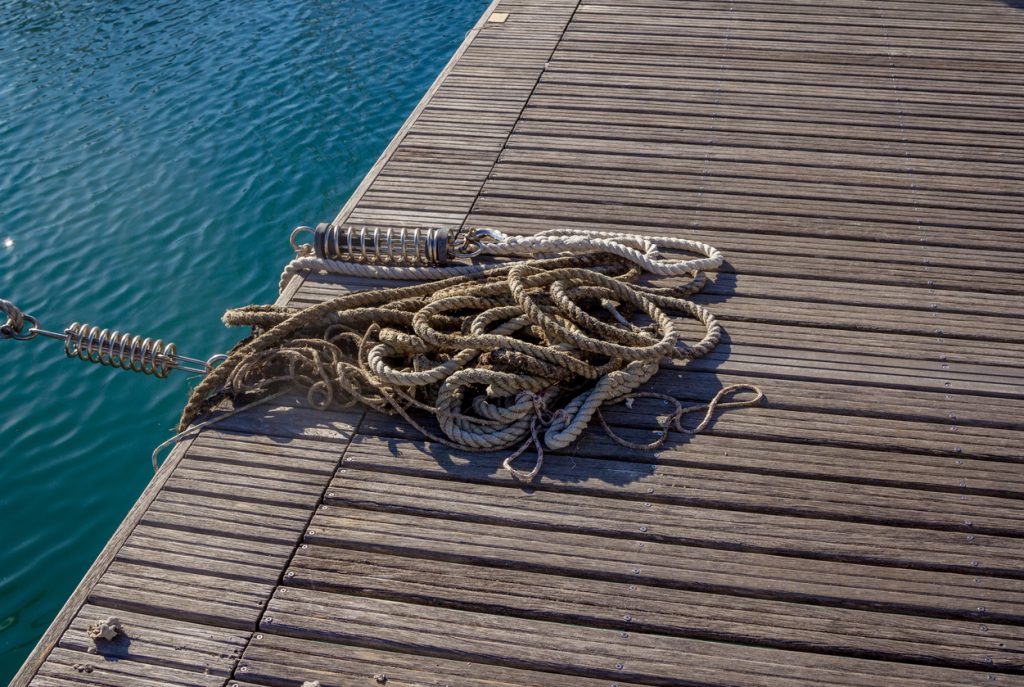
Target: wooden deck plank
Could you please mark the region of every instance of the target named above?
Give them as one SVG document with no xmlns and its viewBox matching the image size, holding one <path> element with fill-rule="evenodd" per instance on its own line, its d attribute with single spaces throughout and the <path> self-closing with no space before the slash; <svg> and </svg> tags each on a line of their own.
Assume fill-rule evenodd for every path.
<svg viewBox="0 0 1024 687">
<path fill-rule="evenodd" d="M 378 648 L 407 647 L 428 655 L 506 665 L 512 667 L 565 673 L 608 680 L 621 679 L 654 685 L 675 685 L 684 672 L 695 684 L 708 683 L 728 673 L 731 684 L 778 686 L 804 684 L 877 685 L 879 680 L 898 678 L 906 685 L 976 685 L 972 672 L 943 668 L 917 667 L 913 679 L 903 674 L 900 664 L 757 648 L 648 634 L 513 618 L 480 613 L 288 588 L 287 594 L 277 593 L 271 604 L 274 632 L 309 638 L 332 638 Z"/>
<path fill-rule="evenodd" d="M 537 491 L 527 496 L 504 485 L 469 484 L 459 481 L 426 479 L 407 474 L 344 472 L 330 487 L 334 496 L 327 496 L 327 506 L 342 506 L 506 526 L 550 532 L 574 532 L 642 541 L 700 545 L 713 548 L 759 552 L 908 568 L 1018 577 L 1021 541 L 1011 536 L 975 535 L 829 519 L 824 520 L 655 502 L 639 502 L 600 495 Z M 334 511 L 321 508 L 318 516 Z M 428 504 L 429 493 L 436 497 Z"/>
<path fill-rule="evenodd" d="M 565 620 L 616 629 L 738 642 L 919 663 L 955 663 L 963 667 L 987 668 L 991 662 L 1012 668 L 1019 660 L 1024 632 L 1018 627 L 989 624 L 986 632 L 979 631 L 977 623 L 952 620 L 938 622 L 907 616 L 708 594 L 457 563 L 317 546 L 296 557 L 289 569 L 289 584 L 299 587 L 537 619 Z"/>
<path fill-rule="evenodd" d="M 586 481 L 587 477 L 575 468 L 580 457 L 600 459 L 618 459 L 647 466 L 642 474 L 653 471 L 652 465 L 676 465 L 687 468 L 704 469 L 720 468 L 730 473 L 747 472 L 759 477 L 769 475 L 801 477 L 835 483 L 889 486 L 929 491 L 945 491 L 955 494 L 967 509 L 972 495 L 988 495 L 1014 498 L 1023 487 L 1017 462 L 1008 463 L 964 457 L 955 453 L 950 457 L 866 448 L 822 445 L 774 440 L 753 436 L 723 434 L 714 429 L 699 438 L 699 450 L 693 451 L 690 443 L 676 444 L 672 442 L 654 458 L 651 453 L 627 449 L 611 442 L 597 433 L 587 434 L 578 446 L 568 452 L 554 453 L 551 461 L 568 463 L 575 474 L 573 481 Z M 368 435 L 416 444 L 421 439 L 411 427 L 390 420 L 375 422 L 371 418 L 364 429 Z M 630 431 L 630 427 L 614 426 L 619 435 L 636 440 L 651 436 L 649 432 Z M 444 461 L 446 467 L 452 457 L 438 448 L 428 454 Z M 486 469 L 497 471 L 497 462 L 479 458 L 475 461 Z M 665 497 L 652 486 L 647 486 L 657 500 Z M 736 488 L 746 480 L 742 475 L 735 475 Z M 389 454 L 398 450 L 389 447 Z"/>
<path fill-rule="evenodd" d="M 313 521 L 307 547 L 317 544 L 471 564 L 660 587 L 814 604 L 824 606 L 885 611 L 932 617 L 1021 624 L 1024 608 L 1019 595 L 1019 579 L 821 560 L 765 553 L 723 550 L 672 543 L 639 541 L 571 532 L 553 532 L 529 536 L 521 528 L 338 507 L 338 515 L 318 514 Z"/>
<path fill-rule="evenodd" d="M 290 397 L 226 420 L 178 450 L 14 684 L 44 687 L 148 685 L 275 687 L 301 685 L 582 685 L 962 685 L 1015 684 L 1024 672 L 1023 363 L 1020 319 L 1024 146 L 1018 124 L 1024 113 L 1024 10 L 1002 1 L 746 0 L 499 0 L 488 10 L 509 13 L 504 23 L 480 21 L 341 212 L 338 221 L 399 226 L 489 227 L 520 234 L 558 227 L 686 236 L 721 247 L 728 261 L 700 297 L 727 327 L 722 347 L 685 367 L 666 365 L 650 387 L 696 404 L 727 384 L 757 382 L 768 394 L 767 406 L 720 416 L 701 436 L 675 436 L 656 454 L 625 448 L 597 431 L 548 456 L 538 482 L 526 490 L 499 471 L 502 455 L 452 451 L 425 441 L 410 424 L 371 412 L 321 413 Z M 292 283 L 278 303 L 299 307 L 380 282 L 308 274 Z M 649 441 L 663 407 L 641 401 L 605 412 L 613 431 L 631 441 Z M 105 614 L 124 615 L 129 639 L 109 657 L 93 655 L 82 630 Z"/>
<path fill-rule="evenodd" d="M 656 469 L 646 462 L 615 460 L 615 456 L 591 457 L 561 455 L 545 464 L 544 476 L 536 483 L 537 490 L 638 500 L 645 504 L 654 502 L 823 519 L 830 518 L 856 522 L 1014 536 L 1021 531 L 1024 514 L 1015 513 L 1015 499 L 974 495 L 964 502 L 961 489 L 947 482 L 948 492 L 904 486 L 896 487 L 830 482 L 827 494 L 822 494 L 822 482 L 808 470 L 803 476 L 747 474 L 713 465 L 681 466 L 659 463 Z M 449 452 L 442 467 L 418 441 L 405 448 L 388 448 L 386 437 L 361 437 L 346 455 L 345 467 L 374 473 L 389 473 L 501 486 L 506 482 L 495 466 L 464 452 Z"/>
</svg>

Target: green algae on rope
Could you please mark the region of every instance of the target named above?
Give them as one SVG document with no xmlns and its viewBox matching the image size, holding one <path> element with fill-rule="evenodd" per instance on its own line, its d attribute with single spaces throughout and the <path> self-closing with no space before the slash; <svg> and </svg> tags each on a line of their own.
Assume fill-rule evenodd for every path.
<svg viewBox="0 0 1024 687">
<path fill-rule="evenodd" d="M 284 387 L 301 386 L 314 407 L 363 405 L 405 418 L 429 439 L 453 448 L 490 452 L 520 446 L 504 465 L 515 478 L 530 482 L 539 473 L 544 449 L 561 450 L 578 439 L 602 406 L 629 399 L 656 374 L 665 358 L 684 362 L 709 353 L 721 339 L 721 328 L 710 311 L 686 298 L 705 286 L 704 273 L 691 269 L 689 283 L 667 288 L 640 283 L 650 270 L 633 256 L 602 248 L 564 256 L 498 264 L 450 278 L 408 286 L 346 294 L 300 310 L 275 306 L 248 306 L 225 313 L 227 325 L 253 327 L 254 335 L 238 347 L 196 387 L 180 421 L 182 430 L 221 397 L 239 398 L 265 395 Z M 704 326 L 704 336 L 693 345 L 682 342 L 675 325 L 680 316 L 694 319 Z M 537 464 L 529 471 L 516 470 L 511 463 L 532 444 L 537 450 Z M 740 389 L 730 387 L 719 394 L 706 410 L 755 404 L 763 398 L 720 403 L 722 395 Z M 415 416 L 422 409 L 435 416 L 440 432 L 428 430 Z M 688 412 L 679 406 L 666 427 Z M 641 255 L 649 263 L 652 252 Z"/>
</svg>

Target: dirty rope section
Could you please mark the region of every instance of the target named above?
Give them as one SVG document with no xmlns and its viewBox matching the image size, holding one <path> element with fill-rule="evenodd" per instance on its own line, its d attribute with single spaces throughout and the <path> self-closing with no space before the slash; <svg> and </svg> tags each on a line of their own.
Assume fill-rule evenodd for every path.
<svg viewBox="0 0 1024 687">
<path fill-rule="evenodd" d="M 228 326 L 251 326 L 254 332 L 195 388 L 179 424 L 182 431 L 224 397 L 246 402 L 296 385 L 306 390 L 309 404 L 322 409 L 360 404 L 404 418 L 430 440 L 453 448 L 483 451 L 515 449 L 503 464 L 516 479 L 532 481 L 542 468 L 544 449 L 558 450 L 575 442 L 596 415 L 613 440 L 635 449 L 656 449 L 664 443 L 671 428 L 688 433 L 703 429 L 716 409 L 757 404 L 764 397 L 756 387 L 743 385 L 724 387 L 708 404 L 686 407 L 671 396 L 638 390 L 658 372 L 662 360 L 684 362 L 708 354 L 720 341 L 721 327 L 708 309 L 687 299 L 706 285 L 704 270 L 718 269 L 723 257 L 713 246 L 678 238 L 553 231 L 526 237 L 471 231 L 462 239 L 460 255 L 481 256 L 491 262 L 442 267 L 404 266 L 377 250 L 366 252 L 366 229 L 361 230 L 362 257 L 352 250 L 353 229 L 347 228 L 347 261 L 333 260 L 321 240 L 315 253 L 311 246 L 297 246 L 297 259 L 285 270 L 284 281 L 303 270 L 408 279 L 431 278 L 430 282 L 347 294 L 301 309 L 258 304 L 228 311 L 223 318 Z M 657 398 L 669 404 L 670 412 L 654 442 L 639 445 L 616 436 L 602 416 L 600 407 L 640 397 Z M 691 318 L 703 325 L 704 336 L 692 345 L 682 341 L 677 325 L 679 318 Z M 683 415 L 705 410 L 705 418 L 693 431 L 682 428 Z M 537 459 L 529 471 L 515 468 L 514 461 L 532 447 Z M 743 390 L 756 393 L 751 399 L 724 401 L 725 395 Z M 436 418 L 440 434 L 424 425 L 422 410 Z M 686 275 L 686 283 L 657 284 L 654 279 Z M 319 236 L 332 232 L 337 246 L 340 228 L 321 224 Z M 686 253 L 678 257 L 665 257 L 664 250 Z"/>
</svg>

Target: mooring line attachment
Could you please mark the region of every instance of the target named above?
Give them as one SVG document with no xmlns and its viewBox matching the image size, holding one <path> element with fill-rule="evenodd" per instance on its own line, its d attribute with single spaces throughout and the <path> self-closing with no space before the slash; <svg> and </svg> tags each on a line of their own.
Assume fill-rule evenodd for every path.
<svg viewBox="0 0 1024 687">
<path fill-rule="evenodd" d="M 303 250 L 301 246 L 312 246 L 313 252 L 318 258 L 372 265 L 411 266 L 445 265 L 452 256 L 449 252 L 448 230 L 443 228 L 408 228 L 338 225 L 322 223 L 314 229 L 307 226 L 297 227 L 291 234 L 290 243 L 297 253 Z M 312 244 L 298 244 L 300 237 L 309 234 Z"/>
<path fill-rule="evenodd" d="M 503 259 L 514 258 L 535 259 L 560 255 L 612 254 L 652 275 L 663 277 L 684 277 L 708 270 L 717 270 L 724 258 L 716 248 L 702 242 L 671 236 L 645 236 L 613 232 L 553 229 L 530 235 L 514 235 L 483 227 L 472 227 L 449 234 L 446 228 L 403 228 L 334 224 L 319 224 L 316 229 L 306 226 L 297 227 L 290 236 L 295 257 L 284 269 L 279 283 L 282 293 L 295 275 L 321 272 L 376 279 L 423 280 L 429 281 L 484 273 L 503 268 Z M 692 254 L 684 259 L 666 258 L 660 253 L 664 248 Z M 308 233 L 311 243 L 300 243 L 301 237 Z"/>
<path fill-rule="evenodd" d="M 175 344 L 158 339 L 145 338 L 129 333 L 76 322 L 70 325 L 61 332 L 50 331 L 42 328 L 37 318 L 22 311 L 10 301 L 0 299 L 0 311 L 7 315 L 7 320 L 0 328 L 0 339 L 26 341 L 41 337 L 63 341 L 65 356 L 109 367 L 126 370 L 164 379 L 174 370 L 207 375 L 228 357 L 222 354 L 215 355 L 206 360 L 179 355 Z"/>
</svg>

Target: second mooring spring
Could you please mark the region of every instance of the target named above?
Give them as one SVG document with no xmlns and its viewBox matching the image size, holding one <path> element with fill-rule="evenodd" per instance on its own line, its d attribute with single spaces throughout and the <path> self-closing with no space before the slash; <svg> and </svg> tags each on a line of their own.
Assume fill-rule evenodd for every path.
<svg viewBox="0 0 1024 687">
<path fill-rule="evenodd" d="M 297 250 L 296 238 L 303 233 L 312 233 L 312 244 L 316 257 L 323 259 L 370 264 L 405 266 L 445 265 L 449 262 L 448 241 L 448 230 L 444 228 L 425 228 L 361 227 L 323 223 L 314 229 L 304 226 L 296 228 L 292 234 L 292 244 Z"/>
</svg>

